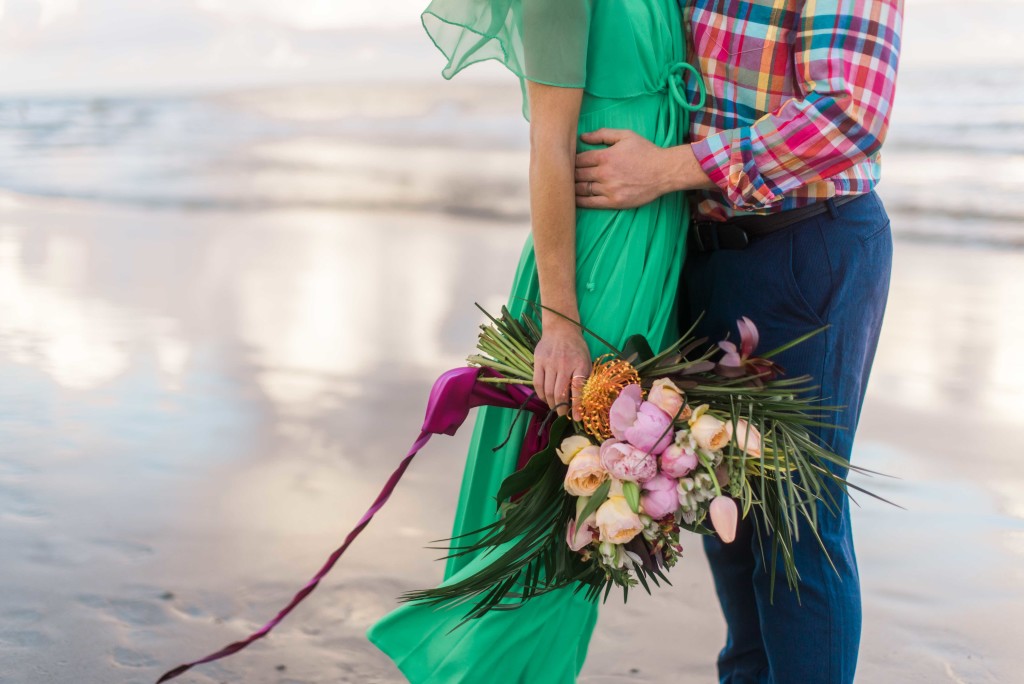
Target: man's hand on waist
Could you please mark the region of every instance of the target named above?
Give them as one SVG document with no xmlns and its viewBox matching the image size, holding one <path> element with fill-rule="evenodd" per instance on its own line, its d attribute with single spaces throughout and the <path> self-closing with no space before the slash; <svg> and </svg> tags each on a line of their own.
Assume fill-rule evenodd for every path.
<svg viewBox="0 0 1024 684">
<path fill-rule="evenodd" d="M 604 149 L 585 151 L 576 155 L 576 206 L 586 208 L 613 209 L 633 208 L 646 204 L 667 193 L 676 191 L 716 187 L 701 167 L 688 144 L 664 149 L 632 131 L 617 129 L 601 129 L 580 135 L 583 142 L 592 145 L 609 145 Z"/>
</svg>

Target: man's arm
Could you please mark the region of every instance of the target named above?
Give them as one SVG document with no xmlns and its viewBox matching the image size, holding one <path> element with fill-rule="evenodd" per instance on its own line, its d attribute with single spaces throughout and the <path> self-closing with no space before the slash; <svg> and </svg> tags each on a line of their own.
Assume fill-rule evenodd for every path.
<svg viewBox="0 0 1024 684">
<path fill-rule="evenodd" d="M 609 149 L 581 153 L 577 158 L 577 200 L 578 206 L 620 208 L 640 205 L 667 191 L 719 187 L 731 204 L 742 210 L 762 209 L 798 187 L 835 175 L 876 153 L 884 140 L 892 104 L 900 44 L 903 0 L 831 0 L 806 5 L 793 51 L 800 93 L 750 125 L 720 132 L 694 144 L 663 150 L 629 132 L 603 130 L 582 136 L 590 144 L 613 144 Z M 674 173 L 669 179 L 653 179 L 648 172 L 631 178 L 627 174 L 646 168 L 658 173 Z M 593 190 L 607 198 L 587 198 L 587 182 L 593 180 Z M 694 162 L 704 173 L 694 171 Z"/>
</svg>

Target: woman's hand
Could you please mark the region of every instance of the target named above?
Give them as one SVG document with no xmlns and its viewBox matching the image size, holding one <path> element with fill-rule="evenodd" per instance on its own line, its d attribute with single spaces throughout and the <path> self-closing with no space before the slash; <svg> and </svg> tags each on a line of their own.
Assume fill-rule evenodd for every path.
<svg viewBox="0 0 1024 684">
<path fill-rule="evenodd" d="M 535 351 L 534 376 L 534 387 L 538 397 L 561 416 L 568 414 L 571 402 L 572 420 L 580 420 L 579 394 L 591 369 L 590 353 L 579 327 L 563 318 L 544 323 L 542 336 Z"/>
</svg>

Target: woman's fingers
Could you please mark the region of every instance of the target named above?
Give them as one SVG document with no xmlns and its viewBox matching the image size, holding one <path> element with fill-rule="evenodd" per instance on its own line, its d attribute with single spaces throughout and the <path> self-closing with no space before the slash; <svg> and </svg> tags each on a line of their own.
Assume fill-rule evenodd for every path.
<svg viewBox="0 0 1024 684">
<path fill-rule="evenodd" d="M 570 400 L 570 380 L 571 374 L 565 371 L 560 371 L 557 377 L 556 384 L 556 400 L 555 405 L 556 411 L 559 416 L 563 416 L 567 414 Z"/>
<path fill-rule="evenodd" d="M 586 379 L 584 375 L 578 370 L 574 372 L 570 385 L 572 418 L 575 421 L 579 421 L 582 419 L 580 402 L 581 402 L 582 389 Z"/>
<path fill-rule="evenodd" d="M 558 404 L 558 388 L 555 383 L 558 378 L 558 371 L 552 368 L 547 370 L 544 375 L 544 392 L 549 409 L 554 409 L 557 402 Z"/>
<path fill-rule="evenodd" d="M 536 362 L 534 370 L 534 376 L 533 380 L 534 384 L 534 390 L 541 402 L 547 403 L 544 386 L 545 377 L 544 366 L 542 363 Z"/>
<path fill-rule="evenodd" d="M 534 387 L 537 397 L 560 416 L 570 415 L 574 420 L 581 420 L 580 396 L 591 366 L 589 351 L 582 337 L 567 339 L 556 332 L 552 338 L 543 338 L 538 345 L 535 358 L 534 379 Z"/>
</svg>

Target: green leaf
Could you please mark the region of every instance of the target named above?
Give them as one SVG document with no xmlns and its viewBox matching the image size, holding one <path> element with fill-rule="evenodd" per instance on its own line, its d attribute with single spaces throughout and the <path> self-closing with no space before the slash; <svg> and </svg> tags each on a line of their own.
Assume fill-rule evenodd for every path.
<svg viewBox="0 0 1024 684">
<path fill-rule="evenodd" d="M 631 509 L 635 513 L 639 513 L 640 489 L 636 482 L 628 481 L 624 481 L 622 487 L 624 496 Z"/>
<path fill-rule="evenodd" d="M 812 331 L 786 343 L 766 353 L 757 356 L 768 359 L 800 344 L 829 329 L 831 325 L 825 325 Z"/>
<path fill-rule="evenodd" d="M 595 491 L 577 518 L 576 523 L 577 529 L 583 521 L 596 511 L 599 506 L 607 500 L 611 483 L 610 479 L 604 481 Z"/>
<path fill-rule="evenodd" d="M 550 429 L 548 446 L 532 456 L 525 466 L 506 477 L 500 487 L 496 498 L 498 506 L 514 494 L 524 491 L 536 485 L 543 476 L 546 471 L 551 459 L 557 459 L 556 449 L 560 446 L 566 431 L 570 428 L 571 422 L 567 416 L 560 416 L 553 423 Z"/>
</svg>

